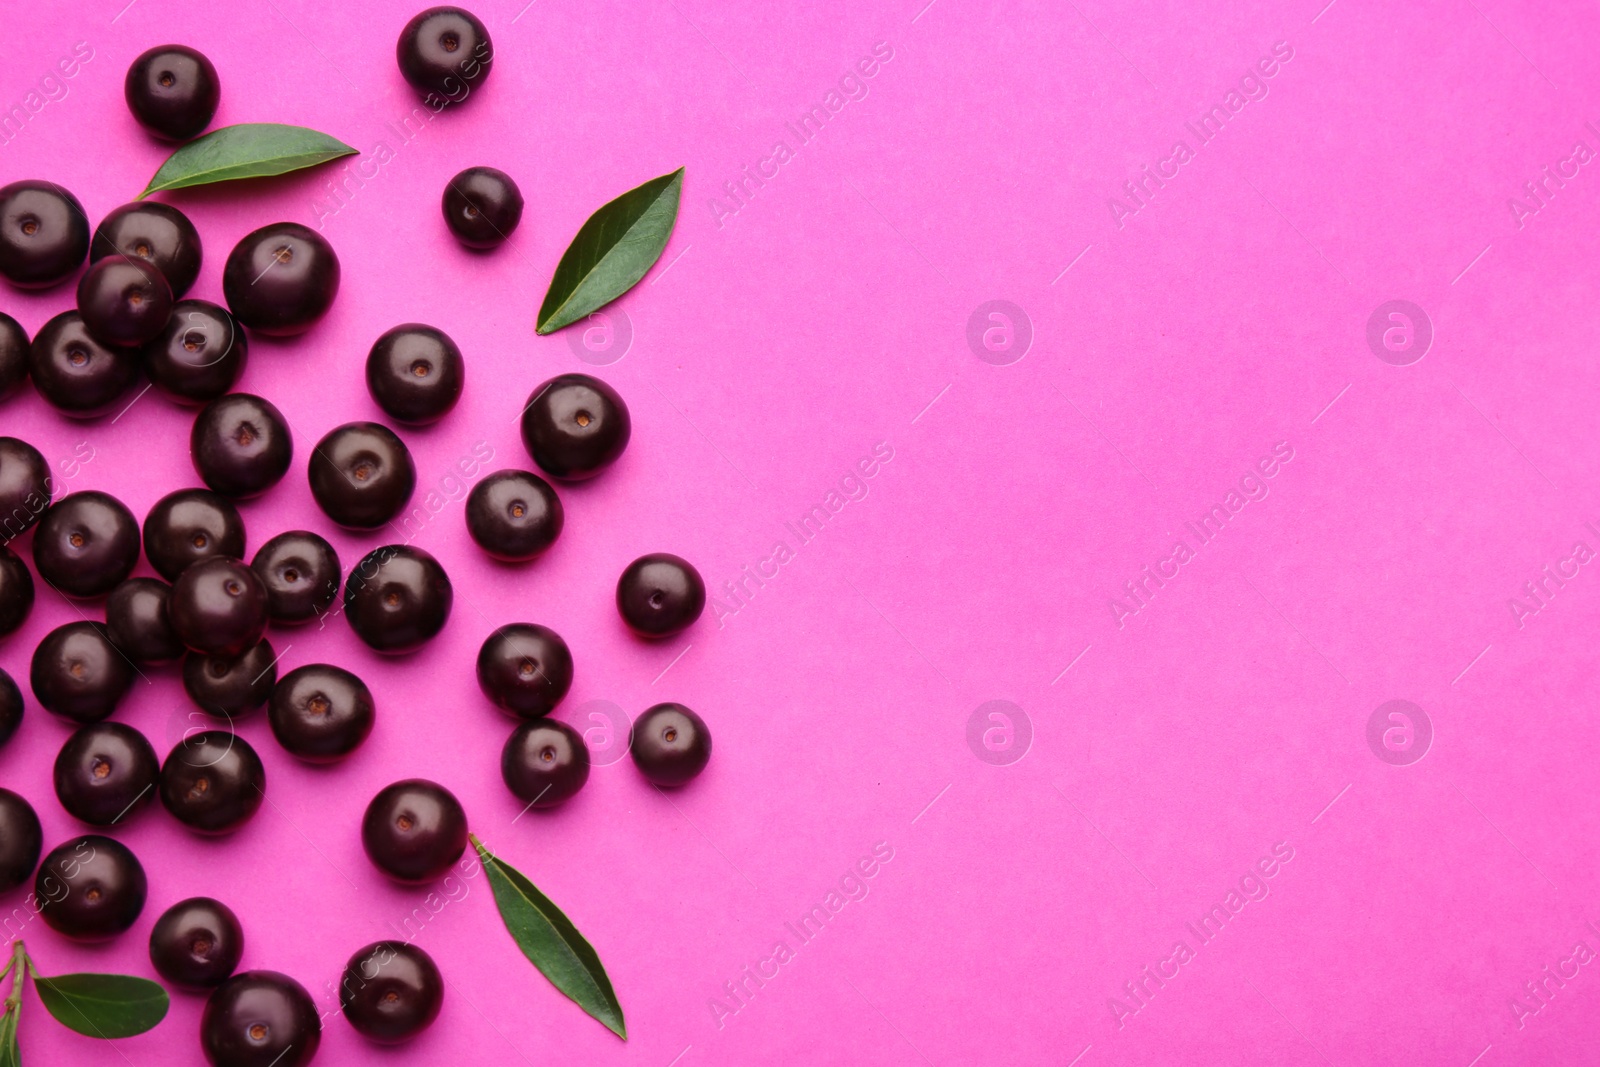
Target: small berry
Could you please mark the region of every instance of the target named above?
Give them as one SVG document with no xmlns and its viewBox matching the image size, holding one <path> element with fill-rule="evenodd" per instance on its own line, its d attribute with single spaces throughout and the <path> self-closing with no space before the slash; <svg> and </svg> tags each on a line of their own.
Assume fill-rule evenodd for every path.
<svg viewBox="0 0 1600 1067">
<path fill-rule="evenodd" d="M 199 233 L 185 214 L 170 205 L 154 201 L 138 201 L 116 208 L 102 220 L 93 233 L 89 253 L 91 264 L 114 254 L 143 260 L 155 266 L 165 278 L 175 299 L 187 293 L 198 275 L 203 258 Z"/>
<path fill-rule="evenodd" d="M 442 197 L 441 207 L 446 224 L 458 241 L 466 247 L 479 250 L 493 249 L 506 241 L 519 224 L 524 210 L 524 200 L 515 182 L 505 173 L 495 168 L 480 166 L 461 171 L 448 182 Z"/>
<path fill-rule="evenodd" d="M 350 957 L 340 982 L 341 1009 L 354 1030 L 379 1044 L 398 1044 L 411 1039 L 429 1027 L 440 1013 L 444 991 L 442 976 L 431 958 L 420 948 L 407 942 L 388 940 L 368 945 Z"/>
<path fill-rule="evenodd" d="M 133 350 L 108 346 L 92 336 L 79 311 L 71 310 L 58 314 L 46 322 L 34 337 L 29 350 L 29 369 L 36 389 L 46 402 L 68 417 L 90 419 L 109 414 L 123 405 L 123 396 L 138 375 L 140 364 L 139 354 Z"/>
<path fill-rule="evenodd" d="M 203 131 L 213 118 L 220 100 L 220 84 L 217 72 L 210 60 L 197 50 L 183 45 L 170 44 L 152 48 L 139 55 L 129 67 L 124 84 L 125 100 L 135 119 L 151 134 L 169 141 L 187 140 Z"/>
<path fill-rule="evenodd" d="M 158 918 L 152 929 L 149 945 L 149 956 L 156 971 L 167 983 L 189 992 L 206 993 L 229 979 L 238 965 L 244 951 L 244 933 L 236 914 L 222 902 L 208 897 L 193 897 L 175 903 Z"/>
<path fill-rule="evenodd" d="M 513 717 L 532 719 L 548 714 L 569 691 L 573 677 L 573 660 L 567 644 L 555 631 L 538 624 L 519 623 L 503 626 L 491 633 L 480 648 L 476 668 L 478 684 L 484 695 Z"/>
<path fill-rule="evenodd" d="M 314 1001 L 302 985 L 290 976 L 270 970 L 250 970 L 234 975 L 211 993 L 201 1015 L 200 1036 L 201 1048 L 212 1067 L 304 1067 L 316 1057 L 322 1036 L 321 1018 Z"/>
<path fill-rule="evenodd" d="M 441 6 L 424 10 L 408 22 L 398 40 L 396 49 L 397 63 L 406 81 L 436 107 L 442 107 L 445 102 L 460 103 L 487 78 L 493 55 L 489 34 L 481 21 L 462 8 Z"/>
<path fill-rule="evenodd" d="M 237 830 L 254 816 L 264 799 L 265 772 L 259 756 L 246 740 L 225 730 L 209 730 L 186 737 L 173 748 L 162 765 L 159 792 L 163 806 L 186 827 L 204 835 L 223 835 Z"/>
<path fill-rule="evenodd" d="M 703 720 L 692 710 L 682 704 L 662 703 L 647 709 L 634 724 L 631 737 L 630 752 L 636 765 L 646 779 L 659 786 L 669 787 L 682 785 L 693 779 L 704 769 L 711 755 L 711 736 Z"/>
<path fill-rule="evenodd" d="M 206 405 L 198 414 L 191 431 L 190 446 L 193 465 L 207 487 L 235 500 L 259 495 L 280 481 L 291 465 L 293 450 L 292 434 L 280 410 L 270 402 L 253 394 L 238 393 L 222 396 Z"/>
<path fill-rule="evenodd" d="M 439 878 L 461 857 L 468 843 L 466 814 L 455 796 L 439 784 L 422 779 L 406 779 L 382 789 L 368 805 L 362 823 L 362 843 L 369 858 L 384 874 L 405 884 L 424 884 Z"/>
<path fill-rule="evenodd" d="M 91 621 L 78 621 L 64 624 L 49 632 L 35 649 L 30 666 L 30 682 L 35 698 L 47 711 L 78 723 L 99 722 L 112 714 L 131 685 L 135 675 L 133 664 L 112 644 L 104 624 Z"/>
<path fill-rule="evenodd" d="M 414 652 L 441 631 L 448 620 L 453 603 L 453 587 L 443 568 L 431 554 L 410 546 L 392 545 L 373 550 L 354 567 L 344 587 L 343 607 L 352 629 L 371 648 L 390 655 Z"/>
<path fill-rule="evenodd" d="M 284 337 L 302 334 L 325 315 L 338 293 L 341 273 L 339 259 L 331 246 L 320 234 L 299 223 L 281 222 L 257 229 L 241 239 L 229 255 L 223 272 L 223 288 L 227 303 L 234 316 L 247 327 L 266 335 Z"/>
<path fill-rule="evenodd" d="M 158 579 L 137 576 L 119 583 L 108 596 L 106 603 L 106 623 L 108 635 L 114 646 L 136 664 L 142 666 L 159 666 L 178 661 L 187 650 L 172 627 L 169 612 L 170 585 Z"/>
<path fill-rule="evenodd" d="M 155 339 L 166 327 L 175 301 L 169 284 L 157 268 L 144 260 L 119 256 L 105 257 L 93 264 L 80 280 L 77 289 L 77 307 L 85 327 L 94 338 L 112 347 L 139 347 Z"/>
<path fill-rule="evenodd" d="M 276 655 L 269 641 L 262 640 L 238 656 L 207 655 L 191 652 L 184 659 L 182 671 L 184 689 L 191 700 L 207 715 L 232 722 L 252 715 L 269 700 L 276 682 Z"/>
<path fill-rule="evenodd" d="M 145 871 L 136 856 L 121 842 L 104 836 L 91 834 L 77 837 L 54 848 L 43 860 L 35 877 L 34 895 L 42 919 L 57 932 L 70 939 L 83 942 L 106 941 L 124 932 L 136 922 L 146 901 L 148 885 Z"/>
<path fill-rule="evenodd" d="M 291 755 L 310 763 L 325 764 L 341 761 L 362 744 L 373 728 L 375 717 L 374 700 L 368 687 L 352 672 L 327 664 L 309 664 L 292 670 L 277 683 L 271 695 L 268 712 L 270 726 L 277 740 Z"/>
<path fill-rule="evenodd" d="M 528 452 L 541 469 L 559 479 L 577 481 L 594 477 L 623 453 L 631 436 L 631 419 L 625 403 L 612 387 L 590 375 L 571 373 L 548 380 L 535 390 L 521 414 L 521 435 Z"/>
<path fill-rule="evenodd" d="M 267 594 L 264 586 L 251 568 L 238 559 L 218 556 L 196 562 L 181 573 L 174 584 L 169 601 L 169 615 L 175 632 L 191 650 L 210 656 L 237 657 L 259 642 L 267 627 Z"/>
<path fill-rule="evenodd" d="M 112 495 L 90 489 L 65 496 L 47 509 L 34 536 L 33 555 L 35 566 L 41 578 L 68 597 L 88 599 L 103 596 L 128 577 L 137 562 L 141 543 L 140 528 L 131 511 Z"/>
<path fill-rule="evenodd" d="M 556 493 L 546 481 L 532 472 L 507 469 L 487 476 L 474 485 L 468 496 L 465 512 L 468 531 L 473 540 L 492 557 L 507 562 L 522 562 L 536 558 L 552 545 L 559 536 L 564 525 L 564 508 Z"/>
<path fill-rule="evenodd" d="M 84 261 L 89 249 L 90 228 L 81 204 L 71 193 L 53 182 L 38 180 L 22 180 L 0 187 L 0 275 L 19 288 L 30 289 L 48 288 L 67 280 Z"/>
<path fill-rule="evenodd" d="M 352 422 L 336 428 L 323 437 L 312 450 L 308 470 L 312 495 L 325 514 L 340 526 L 369 531 L 389 524 L 409 502 L 417 481 L 414 462 L 403 441 L 385 426 L 369 422 Z"/>
<path fill-rule="evenodd" d="M 237 508 L 223 496 L 204 489 L 186 489 L 172 492 L 158 500 L 147 514 L 142 530 L 145 554 L 156 571 L 171 583 L 191 564 L 215 556 L 243 557 L 245 551 L 245 527 Z"/>
<path fill-rule="evenodd" d="M 227 309 L 204 300 L 191 299 L 176 302 L 165 329 L 143 348 L 144 368 L 154 386 L 172 400 L 185 405 L 200 405 L 224 396 L 237 382 L 248 362 L 248 339 L 244 330 Z"/>
<path fill-rule="evenodd" d="M 433 423 L 445 416 L 457 403 L 464 387 L 464 361 L 457 345 L 439 329 L 419 323 L 407 323 L 388 330 L 377 339 L 369 353 L 365 369 L 366 385 L 372 398 L 387 415 L 404 425 L 419 426 Z"/>
<path fill-rule="evenodd" d="M 706 600 L 705 586 L 697 570 L 681 557 L 666 553 L 656 553 L 641 557 L 629 565 L 620 576 L 616 590 L 616 605 L 623 619 L 637 635 L 648 638 L 662 638 L 680 633 L 694 623 L 702 613 Z"/>
<path fill-rule="evenodd" d="M 502 778 L 512 793 L 533 808 L 545 809 L 557 806 L 578 792 L 588 779 L 591 762 L 589 750 L 581 734 L 568 724 L 549 718 L 541 718 L 521 723 L 516 727 L 503 748 L 501 762 Z"/>
<path fill-rule="evenodd" d="M 121 825 L 153 801 L 160 768 L 155 751 L 143 734 L 125 723 L 101 722 L 80 727 L 67 739 L 56 759 L 53 770 L 54 789 L 63 808 L 75 818 L 95 826 Z"/>
<path fill-rule="evenodd" d="M 323 615 L 338 597 L 342 573 L 339 559 L 333 547 L 320 535 L 304 530 L 286 532 L 269 540 L 256 553 L 251 566 L 267 590 L 269 620 L 280 625 L 298 625 Z"/>
</svg>

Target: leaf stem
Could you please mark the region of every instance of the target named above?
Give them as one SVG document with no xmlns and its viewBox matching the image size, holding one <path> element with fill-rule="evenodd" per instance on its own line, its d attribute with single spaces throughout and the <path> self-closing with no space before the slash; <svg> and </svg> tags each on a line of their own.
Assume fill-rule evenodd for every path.
<svg viewBox="0 0 1600 1067">
<path fill-rule="evenodd" d="M 25 969 L 31 962 L 26 952 L 24 942 L 19 938 L 14 944 L 11 961 L 6 965 L 6 971 L 15 972 L 11 974 L 12 982 L 10 990 L 4 1002 L 4 1011 L 1 1015 L 15 1015 L 19 1016 L 25 978 Z"/>
</svg>

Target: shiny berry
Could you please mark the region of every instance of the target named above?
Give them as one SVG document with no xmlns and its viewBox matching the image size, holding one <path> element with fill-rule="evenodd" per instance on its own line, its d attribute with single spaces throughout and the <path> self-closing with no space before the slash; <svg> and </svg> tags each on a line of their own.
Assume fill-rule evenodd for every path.
<svg viewBox="0 0 1600 1067">
<path fill-rule="evenodd" d="M 530 719 L 548 714 L 569 691 L 573 676 L 573 659 L 565 641 L 554 631 L 542 625 L 519 623 L 503 626 L 491 633 L 480 648 L 476 669 L 478 684 L 484 695 L 512 716 Z"/>
<path fill-rule="evenodd" d="M 270 970 L 251 970 L 234 975 L 210 994 L 201 1016 L 200 1044 L 211 1067 L 304 1067 L 314 1059 L 320 1044 L 322 1030 L 319 1010 L 303 986 L 290 976 Z"/>
<path fill-rule="evenodd" d="M 279 743 L 292 755 L 307 762 L 325 764 L 342 760 L 358 748 L 371 732 L 375 717 L 374 700 L 368 687 L 352 672 L 327 664 L 309 664 L 292 670 L 277 683 L 271 695 L 268 713 L 271 728 Z"/>
<path fill-rule="evenodd" d="M 465 509 L 467 529 L 473 540 L 494 558 L 509 562 L 527 561 L 539 556 L 558 538 L 564 525 L 564 507 L 548 482 L 532 472 L 508 469 L 495 472 L 474 485 L 468 496 Z"/>
<path fill-rule="evenodd" d="M 36 390 L 53 407 L 65 415 L 76 418 L 97 418 L 117 410 L 123 403 L 122 397 L 138 375 L 140 360 L 137 351 L 104 345 L 92 336 L 79 311 L 73 310 L 60 313 L 48 320 L 35 336 L 29 349 L 29 368 Z"/>
<path fill-rule="evenodd" d="M 249 498 L 264 492 L 281 480 L 291 465 L 294 443 L 287 423 L 277 407 L 265 399 L 251 394 L 239 393 L 225 395 L 207 404 L 198 414 L 191 432 L 190 447 L 194 468 L 208 487 L 232 498 Z"/>
<path fill-rule="evenodd" d="M 516 727 L 502 750 L 501 767 L 502 778 L 512 793 L 533 808 L 544 809 L 557 806 L 578 792 L 588 779 L 591 763 L 589 750 L 581 734 L 565 723 L 549 718 L 542 718 L 522 723 Z"/>
<path fill-rule="evenodd" d="M 40 577 L 69 598 L 96 598 L 108 593 L 128 576 L 137 562 L 141 540 L 139 526 L 131 511 L 113 496 L 90 489 L 65 496 L 47 509 L 35 534 L 32 554 Z"/>
<path fill-rule="evenodd" d="M 265 771 L 258 755 L 245 739 L 225 730 L 212 730 L 190 735 L 175 746 L 162 764 L 159 792 L 164 807 L 187 828 L 208 836 L 232 833 L 253 817 L 264 799 Z"/>
<path fill-rule="evenodd" d="M 295 625 L 305 623 L 325 613 L 338 596 L 342 574 L 340 562 L 334 548 L 320 535 L 304 530 L 283 533 L 269 540 L 255 554 L 251 566 L 266 588 L 269 620 L 278 625 Z"/>
<path fill-rule="evenodd" d="M 636 634 L 648 638 L 661 638 L 679 633 L 694 623 L 702 613 L 706 600 L 705 586 L 697 570 L 681 557 L 666 553 L 655 553 L 638 558 L 622 572 L 616 590 L 616 605 L 623 619 Z"/>
<path fill-rule="evenodd" d="M 116 255 L 142 260 L 156 267 L 166 280 L 174 298 L 182 297 L 197 279 L 202 259 L 202 247 L 198 232 L 190 220 L 174 206 L 154 201 L 140 201 L 123 205 L 106 216 L 93 233 L 89 253 L 91 263 Z"/>
<path fill-rule="evenodd" d="M 508 239 L 520 221 L 524 210 L 524 200 L 515 182 L 505 173 L 492 167 L 480 166 L 461 171 L 448 182 L 442 197 L 442 211 L 447 225 L 458 241 L 466 247 L 483 250 L 496 247 Z"/>
<path fill-rule="evenodd" d="M 79 201 L 69 192 L 53 182 L 38 180 L 22 180 L 0 187 L 0 274 L 17 287 L 27 289 L 48 288 L 68 279 L 84 260 L 89 249 L 90 235 L 88 220 Z"/>
<path fill-rule="evenodd" d="M 49 467 L 41 453 L 31 445 L 17 438 L 0 436 L 0 545 L 10 541 L 37 523 L 51 502 L 52 484 Z"/>
<path fill-rule="evenodd" d="M 124 932 L 137 921 L 146 900 L 148 886 L 145 871 L 136 856 L 120 841 L 92 833 L 69 840 L 48 852 L 35 877 L 35 897 L 46 925 L 67 938 L 82 942 L 104 942 Z"/>
<path fill-rule="evenodd" d="M 168 609 L 171 586 L 161 580 L 147 577 L 134 577 L 119 583 L 108 596 L 105 605 L 107 633 L 114 646 L 136 664 L 142 666 L 159 666 L 177 661 L 187 651 L 171 625 Z"/>
<path fill-rule="evenodd" d="M 53 771 L 54 790 L 63 808 L 75 818 L 98 827 L 123 823 L 152 802 L 160 770 L 159 760 L 149 741 L 137 729 L 119 722 L 101 722 L 80 727 L 67 739 L 56 759 Z"/>
<path fill-rule="evenodd" d="M 173 587 L 169 602 L 169 615 L 175 631 L 188 648 L 206 655 L 225 657 L 238 656 L 261 640 L 267 624 L 267 597 L 265 587 L 252 569 L 241 561 L 230 557 L 213 557 L 195 563 L 180 574 Z"/>
<path fill-rule="evenodd" d="M 139 55 L 130 66 L 125 77 L 124 92 L 126 102 L 135 119 L 152 135 L 170 141 L 187 140 L 203 131 L 215 114 L 220 99 L 220 83 L 216 69 L 208 58 L 195 49 L 183 45 L 170 44 L 152 48 Z"/>
<path fill-rule="evenodd" d="M 320 440 L 310 456 L 308 472 L 312 495 L 326 515 L 341 526 L 365 530 L 376 529 L 390 523 L 409 502 L 416 483 L 415 465 L 405 443 L 388 428 L 372 422 L 354 422 L 337 427 Z"/>
<path fill-rule="evenodd" d="M 436 1020 L 443 1002 L 444 984 L 437 966 L 423 950 L 408 942 L 385 940 L 364 947 L 350 958 L 340 981 L 341 1010 L 352 1027 L 368 1039 L 383 1044 L 401 1044 L 427 1029 Z"/>
<path fill-rule="evenodd" d="M 154 386 L 169 398 L 179 403 L 193 405 L 203 404 L 224 395 L 237 383 L 247 364 L 248 343 L 245 331 L 225 308 L 207 301 L 193 299 L 177 301 L 165 327 L 143 350 L 144 368 Z"/>
<path fill-rule="evenodd" d="M 183 489 L 167 494 L 153 505 L 145 520 L 142 531 L 145 554 L 156 571 L 169 581 L 174 581 L 192 563 L 215 556 L 243 557 L 245 552 L 245 527 L 237 508 L 223 496 L 204 489 Z"/>
<path fill-rule="evenodd" d="M 47 711 L 79 723 L 99 722 L 111 715 L 133 682 L 135 669 L 126 656 L 113 645 L 103 623 L 79 620 L 62 625 L 46 634 L 34 651 L 30 668 L 30 684 L 36 699 Z"/>
<path fill-rule="evenodd" d="M 0 544 L 0 639 L 18 630 L 30 615 L 35 599 L 35 589 L 32 577 L 23 561 L 9 549 Z"/>
<path fill-rule="evenodd" d="M 192 897 L 172 905 L 157 920 L 152 929 L 149 945 L 150 960 L 158 974 L 169 984 L 189 992 L 206 992 L 228 980 L 238 966 L 244 950 L 244 932 L 235 912 L 219 901 L 208 897 Z"/>
<path fill-rule="evenodd" d="M 448 620 L 453 603 L 453 590 L 450 580 L 436 559 L 425 551 L 410 546 L 392 545 L 376 549 L 361 560 L 346 579 L 342 605 L 353 630 L 369 646 L 382 653 L 399 654 L 415 651 L 442 630 Z"/>
<path fill-rule="evenodd" d="M 471 13 L 457 7 L 441 6 L 422 11 L 408 22 L 398 39 L 396 51 L 397 62 L 404 79 L 425 98 L 439 106 L 445 102 L 460 103 L 486 80 L 493 57 L 491 40 L 483 23 Z"/>
<path fill-rule="evenodd" d="M 28 352 L 30 340 L 24 328 L 11 316 L 0 312 L 0 399 L 4 399 L 17 389 L 28 376 Z"/>
<path fill-rule="evenodd" d="M 22 694 L 16 683 L 6 671 L 0 668 L 0 748 L 4 747 L 16 733 L 22 722 L 25 712 Z"/>
<path fill-rule="evenodd" d="M 681 785 L 693 779 L 704 769 L 711 755 L 711 736 L 703 720 L 687 706 L 675 703 L 660 703 L 646 710 L 634 723 L 630 743 L 630 752 L 637 768 L 652 784 L 668 787 Z"/>
<path fill-rule="evenodd" d="M 0 895 L 4 895 L 25 882 L 35 871 L 42 849 L 42 828 L 36 813 L 26 799 L 9 789 L 0 788 Z"/>
<path fill-rule="evenodd" d="M 202 711 L 214 717 L 233 721 L 250 716 L 267 703 L 277 679 L 276 665 L 277 656 L 269 642 L 262 640 L 237 656 L 206 655 L 192 652 L 184 659 L 182 673 L 185 692 Z"/>
<path fill-rule="evenodd" d="M 469 837 L 465 813 L 455 796 L 439 784 L 423 779 L 406 779 L 383 788 L 368 805 L 362 823 L 362 843 L 369 858 L 385 875 L 407 884 L 426 884 L 443 875 L 463 854 Z"/>
<path fill-rule="evenodd" d="M 99 260 L 81 277 L 77 289 L 77 307 L 89 334 L 104 344 L 119 347 L 139 347 L 154 339 L 166 328 L 174 302 L 170 286 L 159 270 L 146 261 L 118 255 Z"/>
<path fill-rule="evenodd" d="M 226 260 L 222 283 L 228 306 L 236 318 L 247 327 L 270 336 L 292 336 L 305 332 L 328 312 L 339 289 L 341 272 L 338 257 L 329 243 L 315 231 L 299 223 L 281 222 L 257 229 L 240 240 Z"/>
<path fill-rule="evenodd" d="M 612 387 L 590 375 L 571 373 L 548 380 L 535 390 L 521 414 L 521 435 L 528 452 L 541 469 L 559 479 L 575 481 L 591 478 L 615 461 L 625 450 L 631 435 L 631 420 L 625 403 Z"/>
<path fill-rule="evenodd" d="M 368 391 L 379 407 L 393 419 L 405 425 L 420 426 L 438 421 L 456 405 L 464 387 L 464 363 L 459 348 L 447 335 L 434 327 L 418 323 L 407 323 L 390 329 L 380 336 L 369 352 L 365 372 Z"/>
</svg>

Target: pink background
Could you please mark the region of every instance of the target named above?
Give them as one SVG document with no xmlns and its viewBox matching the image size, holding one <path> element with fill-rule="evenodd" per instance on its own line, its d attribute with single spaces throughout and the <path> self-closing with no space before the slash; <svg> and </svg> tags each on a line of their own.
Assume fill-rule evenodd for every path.
<svg viewBox="0 0 1600 1067">
<path fill-rule="evenodd" d="M 307 525 L 330 535 L 346 565 L 385 540 L 335 531 L 311 504 L 303 467 L 309 444 L 342 420 L 379 417 L 361 382 L 366 349 L 386 327 L 420 319 L 451 333 L 469 361 L 464 402 L 438 427 L 403 433 L 442 509 L 410 532 L 455 578 L 457 610 L 443 635 L 415 657 L 381 660 L 338 624 L 271 635 L 286 668 L 324 659 L 356 670 L 376 692 L 380 720 L 367 746 L 336 769 L 302 767 L 277 748 L 261 716 L 240 726 L 268 764 L 270 806 L 231 839 L 200 840 L 156 808 L 119 831 L 148 867 L 151 899 L 139 925 L 110 947 L 76 948 L 35 922 L 24 933 L 43 969 L 150 972 L 144 940 L 162 908 L 196 892 L 229 901 L 247 927 L 246 964 L 295 974 L 328 1011 L 344 960 L 424 906 L 426 893 L 386 883 L 362 856 L 356 827 L 366 799 L 394 778 L 427 775 L 457 791 L 476 831 L 566 908 L 609 966 L 633 1035 L 625 1046 L 557 994 L 513 948 L 480 877 L 458 879 L 414 935 L 451 982 L 440 1022 L 406 1050 L 376 1050 L 330 1015 L 321 1058 L 328 1063 L 949 1064 L 1548 1064 L 1593 1055 L 1600 967 L 1560 962 L 1600 948 L 1593 684 L 1600 569 L 1589 564 L 1521 622 L 1507 603 L 1580 542 L 1600 551 L 1594 297 L 1600 178 L 1589 164 L 1520 220 L 1508 201 L 1597 136 L 1594 12 L 1496 0 L 980 4 L 965 0 L 801 4 L 478 2 L 497 54 L 488 83 L 406 141 L 393 128 L 415 104 L 392 53 L 411 6 L 373 3 L 100 1 L 19 10 L 0 48 L 0 103 L 20 102 L 82 40 L 94 55 L 0 150 L 0 177 L 61 181 L 96 220 L 139 191 L 166 154 L 126 114 L 121 77 L 144 47 L 180 40 L 214 59 L 225 87 L 217 124 L 277 120 L 322 128 L 363 150 L 368 180 L 329 200 L 344 168 L 170 196 L 201 228 L 207 259 L 193 295 L 218 300 L 225 253 L 249 229 L 284 218 L 322 226 L 345 268 L 334 311 L 301 340 L 255 344 L 242 386 L 279 404 L 297 435 L 292 475 L 245 511 L 252 551 L 280 530 Z M 578 679 L 559 716 L 589 728 L 590 701 L 690 703 L 714 728 L 717 752 L 702 779 L 669 798 L 620 763 L 601 767 L 564 810 L 524 815 L 497 775 L 509 726 L 473 684 L 474 651 L 493 626 L 522 619 L 555 626 L 574 648 Z M 568 528 L 548 557 L 522 569 L 491 566 L 464 536 L 458 465 L 482 440 L 499 466 L 527 466 L 514 417 L 539 380 L 586 369 L 616 385 L 633 411 L 633 445 L 603 478 L 562 492 Z M 557 258 L 586 215 L 611 195 L 685 164 L 682 216 L 661 264 L 624 301 L 632 348 L 597 370 L 532 322 Z M 66 489 L 110 489 L 141 515 L 167 490 L 197 483 L 184 450 L 190 415 L 150 394 L 114 422 L 64 420 L 28 391 L 0 407 L 0 429 L 41 447 Z M 610 600 L 622 566 L 653 549 L 687 555 L 733 612 L 658 646 L 625 635 Z M 179 994 L 161 1028 L 107 1051 L 24 1010 L 23 1051 L 31 1063 L 198 1064 L 199 999 Z M 475 163 L 508 170 L 529 199 L 521 230 L 495 255 L 464 254 L 444 232 L 437 201 L 448 176 Z M 67 731 L 30 700 L 23 731 L 0 755 L 0 780 L 35 802 L 51 845 L 81 831 L 52 798 L 48 768 Z M 119 713 L 165 752 L 190 723 L 175 670 L 152 671 Z M 1392 766 L 1367 745 L 1367 719 L 1391 698 L 1419 704 L 1435 731 L 1425 760 Z M 1395 298 L 1424 308 L 1435 337 L 1421 361 L 1394 367 L 1368 348 L 1368 316 Z M 968 316 L 995 298 L 1023 308 L 1034 334 L 1023 359 L 995 366 L 967 344 Z M 1186 531 L 1279 444 L 1293 455 L 1208 545 Z M 1187 929 L 1278 845 L 1291 857 L 1209 944 Z M 892 855 L 808 944 L 787 929 L 876 846 Z M 1209 144 L 1186 130 L 1277 46 L 1290 54 Z M 787 128 L 877 47 L 890 53 L 808 144 Z M 784 526 L 821 504 L 881 441 L 892 454 L 807 544 Z M 32 646 L 78 610 L 46 592 L 26 627 L 0 645 L 0 665 L 24 680 Z M 1110 602 L 1183 538 L 1194 556 L 1120 624 Z M 1110 204 L 1182 139 L 1193 154 L 1135 213 Z M 72 299 L 65 288 L 0 300 L 31 332 Z M 781 541 L 792 555 L 740 604 L 722 590 Z M 1014 702 L 1011 725 L 968 747 L 968 719 L 990 699 Z M 740 205 L 722 188 L 748 168 L 769 175 Z M 1579 968 L 1536 1001 L 1523 983 Z"/>
</svg>

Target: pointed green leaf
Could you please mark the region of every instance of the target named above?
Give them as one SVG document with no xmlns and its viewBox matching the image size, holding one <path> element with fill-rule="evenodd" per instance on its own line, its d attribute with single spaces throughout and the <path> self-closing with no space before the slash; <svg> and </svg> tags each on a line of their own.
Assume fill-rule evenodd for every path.
<svg viewBox="0 0 1600 1067">
<path fill-rule="evenodd" d="M 649 181 L 607 203 L 592 214 L 577 233 L 560 260 L 538 315 L 537 334 L 547 334 L 579 320 L 630 290 L 658 260 L 675 226 L 685 169 L 681 169 Z"/>
<path fill-rule="evenodd" d="M 566 916 L 522 874 L 492 855 L 474 835 L 472 841 L 489 876 L 491 888 L 505 925 L 524 955 L 563 993 L 623 1040 L 627 1038 L 622 1009 L 597 953 Z"/>
<path fill-rule="evenodd" d="M 143 979 L 126 975 L 84 973 L 49 977 L 35 975 L 34 984 L 43 1005 L 58 1021 L 81 1034 L 107 1039 L 133 1036 L 151 1030 L 165 1017 L 169 1004 L 168 994 L 159 984 Z"/>
<path fill-rule="evenodd" d="M 0 1067 L 21 1067 L 21 1056 L 17 1041 L 17 1010 L 7 1008 L 4 1018 L 0 1018 Z"/>
<path fill-rule="evenodd" d="M 344 156 L 358 154 L 357 150 L 326 134 L 304 127 L 271 123 L 251 123 L 223 127 L 178 148 L 159 168 L 139 199 L 157 191 L 190 187 L 238 179 L 278 175 Z"/>
</svg>

